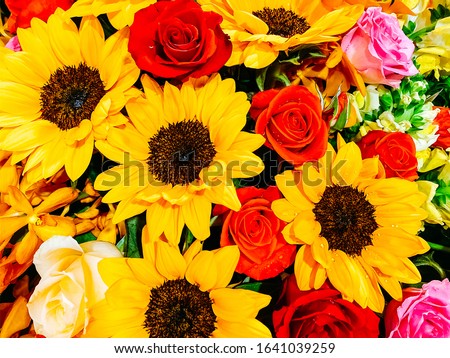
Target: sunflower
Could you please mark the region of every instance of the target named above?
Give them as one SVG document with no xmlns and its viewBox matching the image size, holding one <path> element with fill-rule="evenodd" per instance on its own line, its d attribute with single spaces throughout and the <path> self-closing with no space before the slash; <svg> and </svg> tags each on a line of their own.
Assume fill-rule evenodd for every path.
<svg viewBox="0 0 450 358">
<path fill-rule="evenodd" d="M 132 100 L 125 106 L 131 122 L 119 128 L 112 128 L 105 140 L 97 142 L 97 147 L 104 155 L 121 164 L 100 174 L 94 184 L 95 190 L 110 191 L 102 198 L 105 203 L 119 202 L 113 221 L 116 223 L 146 211 L 147 221 L 152 238 L 157 238 L 163 233 L 172 244 L 178 244 L 182 229 L 185 223 L 196 238 L 203 240 L 209 236 L 210 216 L 213 203 L 221 204 L 233 210 L 239 210 L 240 204 L 232 179 L 252 177 L 260 173 L 264 167 L 260 158 L 252 153 L 264 143 L 263 136 L 240 131 L 246 123 L 246 115 L 250 106 L 245 93 L 235 91 L 235 82 L 231 79 L 223 79 L 217 74 L 209 78 L 191 79 L 178 88 L 166 82 L 163 89 L 152 79 L 144 74 L 141 79 L 146 95 Z"/>
<path fill-rule="evenodd" d="M 133 22 L 135 13 L 141 9 L 145 8 L 154 3 L 158 0 L 117 0 L 113 1 L 109 0 L 77 0 L 66 13 L 66 16 L 71 17 L 77 17 L 90 15 L 97 16 L 103 14 L 107 14 L 109 20 L 116 29 L 121 29 L 132 24 Z"/>
<path fill-rule="evenodd" d="M 319 161 L 317 166 L 305 165 L 301 171 L 287 171 L 276 177 L 277 185 L 285 197 L 273 203 L 272 208 L 277 216 L 288 223 L 283 232 L 286 242 L 301 245 L 296 257 L 294 268 L 298 286 L 301 290 L 318 289 L 328 277 L 334 287 L 340 291 L 345 299 L 359 303 L 363 308 L 368 307 L 377 312 L 383 312 L 384 300 L 379 284 L 396 300 L 401 300 L 402 290 L 399 282 L 410 283 L 420 282 L 420 273 L 408 257 L 423 253 L 429 250 L 429 245 L 422 239 L 416 235 L 428 213 L 420 208 L 426 197 L 419 191 L 416 183 L 397 178 L 385 178 L 377 158 L 362 159 L 358 146 L 352 142 L 345 144 L 340 137 L 339 142 L 340 148 L 337 155 L 330 146 L 324 157 Z"/>
<path fill-rule="evenodd" d="M 105 137 L 109 128 L 123 124 L 127 120 L 120 112 L 133 91 L 132 86 L 138 78 L 139 70 L 127 50 L 128 36 L 128 29 L 121 30 L 105 40 L 99 20 L 89 16 L 82 20 L 79 31 L 74 22 L 63 19 L 64 13 L 59 10 L 45 23 L 35 17 L 32 21 L 29 29 L 18 29 L 18 36 L 23 52 L 14 52 L 5 48 L 0 48 L 1 77 L 0 84 L 2 95 L 0 101 L 0 132 L 9 131 L 0 145 L 0 150 L 12 151 L 11 160 L 13 164 L 27 158 L 24 171 L 31 182 L 50 177 L 63 167 L 72 181 L 78 179 L 88 167 L 94 147 L 94 140 Z"/>
<path fill-rule="evenodd" d="M 195 242 L 183 256 L 176 248 L 161 240 L 151 241 L 144 230 L 143 241 L 144 258 L 130 258 L 104 259 L 99 264 L 99 272 L 107 287 L 104 300 L 92 308 L 90 314 L 91 320 L 87 327 L 86 337 L 170 338 L 243 337 L 271 337 L 270 330 L 255 318 L 260 309 L 267 306 L 271 300 L 270 296 L 248 290 L 227 288 L 239 259 L 239 251 L 237 246 L 231 246 L 212 251 L 201 251 L 200 241 Z"/>
<path fill-rule="evenodd" d="M 217 12 L 224 18 L 221 26 L 225 33 L 229 35 L 233 46 L 233 54 L 226 64 L 228 66 L 243 64 L 247 67 L 259 69 L 266 67 L 275 61 L 280 51 L 286 51 L 299 45 L 314 44 L 339 40 L 339 35 L 350 29 L 357 21 L 365 8 L 361 5 L 345 5 L 340 9 L 329 11 L 324 8 L 320 0 L 305 1 L 301 0 L 198 0 L 204 10 Z"/>
</svg>

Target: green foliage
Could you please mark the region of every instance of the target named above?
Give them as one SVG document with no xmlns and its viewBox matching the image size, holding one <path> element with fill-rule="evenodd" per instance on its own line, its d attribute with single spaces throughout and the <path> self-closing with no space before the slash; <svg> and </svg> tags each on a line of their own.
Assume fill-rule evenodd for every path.
<svg viewBox="0 0 450 358">
<path fill-rule="evenodd" d="M 116 245 L 119 250 L 123 253 L 124 257 L 138 258 L 142 256 L 140 252 L 140 246 L 142 230 L 145 224 L 145 216 L 140 215 L 130 218 L 125 221 L 126 229 L 126 234 Z"/>
<path fill-rule="evenodd" d="M 432 23 L 435 22 L 436 22 L 439 20 L 450 16 L 450 9 L 449 9 L 445 7 L 441 4 L 440 4 L 436 7 L 438 8 L 429 9 L 431 16 L 430 18 Z"/>
<path fill-rule="evenodd" d="M 435 96 L 434 101 L 433 99 L 433 104 L 437 106 L 450 107 L 450 76 L 441 76 L 438 81 L 433 75 L 429 75 L 426 79 L 429 83 L 429 87 L 427 91 L 427 96 Z"/>
</svg>

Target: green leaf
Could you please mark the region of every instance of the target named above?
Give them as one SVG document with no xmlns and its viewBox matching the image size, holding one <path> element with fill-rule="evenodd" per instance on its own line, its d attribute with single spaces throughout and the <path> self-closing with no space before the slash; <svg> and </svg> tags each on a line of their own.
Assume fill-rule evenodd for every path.
<svg viewBox="0 0 450 358">
<path fill-rule="evenodd" d="M 260 292 L 263 282 L 259 281 L 255 282 L 244 283 L 239 285 L 236 288 L 249 290 L 257 292 Z"/>
<path fill-rule="evenodd" d="M 83 234 L 75 236 L 74 239 L 80 244 L 85 243 L 83 242 L 95 241 L 97 238 L 91 233 L 93 232 L 88 232 Z"/>
<path fill-rule="evenodd" d="M 429 10 L 431 14 L 430 20 L 431 18 L 431 22 L 435 22 L 439 20 L 450 16 L 450 9 L 449 9 L 445 7 L 441 4 L 440 4 L 434 9 L 429 9 Z"/>
<path fill-rule="evenodd" d="M 141 257 L 139 247 L 139 243 L 141 240 L 141 236 L 144 220 L 142 216 L 136 216 L 131 218 L 130 218 L 125 221 L 126 229 L 126 234 L 116 245 L 119 250 L 123 253 L 124 257 L 138 258 Z"/>
<path fill-rule="evenodd" d="M 269 66 L 261 70 L 257 70 L 256 75 L 256 83 L 260 91 L 264 91 L 265 87 L 265 83 L 267 74 L 269 67 Z"/>
<path fill-rule="evenodd" d="M 196 239 L 195 238 L 191 231 L 186 227 L 185 226 L 183 233 L 184 241 L 182 253 L 184 253 L 191 245 Z"/>
</svg>

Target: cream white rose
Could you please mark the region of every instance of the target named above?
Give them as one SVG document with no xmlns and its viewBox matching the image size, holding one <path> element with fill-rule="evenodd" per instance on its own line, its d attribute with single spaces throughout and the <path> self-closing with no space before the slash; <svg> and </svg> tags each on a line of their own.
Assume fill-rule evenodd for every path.
<svg viewBox="0 0 450 358">
<path fill-rule="evenodd" d="M 36 332 L 47 337 L 73 337 L 83 332 L 89 322 L 88 309 L 103 298 L 106 287 L 99 274 L 97 267 L 98 262 L 103 258 L 110 257 L 121 257 L 119 250 L 111 243 L 99 241 L 90 241 L 80 245 L 72 237 L 60 236 L 54 236 L 43 243 L 35 254 L 33 262 L 41 278 L 30 299 L 28 305 L 30 315 L 33 320 Z"/>
</svg>

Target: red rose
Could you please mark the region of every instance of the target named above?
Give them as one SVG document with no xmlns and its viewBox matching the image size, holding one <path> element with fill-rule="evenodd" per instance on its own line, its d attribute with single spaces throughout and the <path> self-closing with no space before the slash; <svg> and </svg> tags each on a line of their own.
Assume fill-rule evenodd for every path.
<svg viewBox="0 0 450 358">
<path fill-rule="evenodd" d="M 375 130 L 370 132 L 357 143 L 361 150 L 363 159 L 378 156 L 385 170 L 387 178 L 393 177 L 397 177 L 412 181 L 418 178 L 417 171 L 417 167 L 416 148 L 413 140 L 408 134 L 399 132 L 388 133 L 380 130 Z"/>
<path fill-rule="evenodd" d="M 439 136 L 436 142 L 431 147 L 440 147 L 446 149 L 450 147 L 450 109 L 445 107 L 435 107 L 440 109 L 439 114 L 435 117 L 434 123 L 438 125 L 439 129 L 437 133 Z"/>
<path fill-rule="evenodd" d="M 172 1 L 160 1 L 135 13 L 134 21 L 130 28 L 129 50 L 137 65 L 141 69 L 149 72 L 157 77 L 185 80 L 189 77 L 197 78 L 218 71 L 231 56 L 232 46 L 228 36 L 224 34 L 220 26 L 223 17 L 213 12 L 205 12 L 194 0 L 176 0 Z"/>
<path fill-rule="evenodd" d="M 322 117 L 322 109 L 320 99 L 309 91 L 304 86 L 294 85 L 278 89 L 273 89 L 257 93 L 253 98 L 250 115 L 256 122 L 255 132 L 266 137 L 266 146 L 274 150 L 284 159 L 295 165 L 300 165 L 305 162 L 321 158 L 325 153 L 327 147 L 328 131 L 328 125 Z"/>
<path fill-rule="evenodd" d="M 294 274 L 285 281 L 284 289 L 273 315 L 273 321 L 276 337 L 281 338 L 376 338 L 379 334 L 379 317 L 368 308 L 363 309 L 358 304 L 347 301 L 342 298 L 340 292 L 331 287 L 327 282 L 318 290 L 299 291 Z"/>
<path fill-rule="evenodd" d="M 238 189 L 237 193 L 242 206 L 236 213 L 221 205 L 214 206 L 213 215 L 223 215 L 224 221 L 221 235 L 220 246 L 238 245 L 240 252 L 240 258 L 236 268 L 236 272 L 245 274 L 250 277 L 259 280 L 275 277 L 294 262 L 296 250 L 296 246 L 288 244 L 284 239 L 282 233 L 285 223 L 276 217 L 271 208 L 271 203 L 275 200 L 281 198 L 281 194 L 275 185 L 265 189 L 258 189 L 254 187 L 246 187 Z"/>
<path fill-rule="evenodd" d="M 11 15 L 7 22 L 8 30 L 12 33 L 16 33 L 18 27 L 22 28 L 26 28 L 30 27 L 30 22 L 33 17 L 36 17 L 44 21 L 47 21 L 49 16 L 53 14 L 58 7 L 62 8 L 64 10 L 69 9 L 74 2 L 74 0 L 44 0 L 46 1 L 38 0 L 6 0 L 6 5 L 10 11 Z"/>
</svg>

